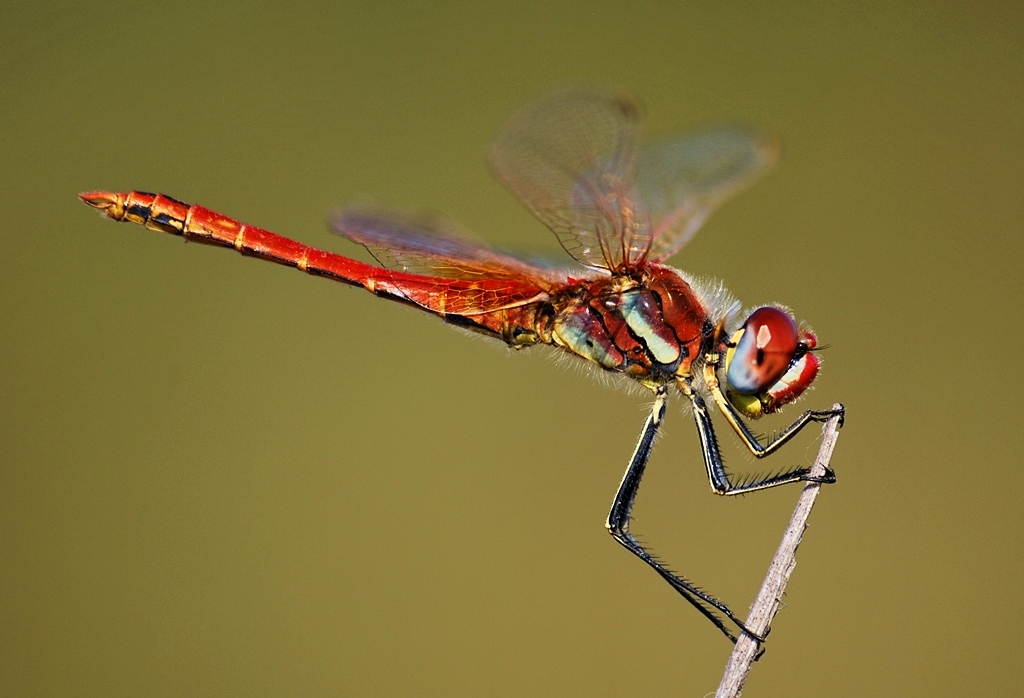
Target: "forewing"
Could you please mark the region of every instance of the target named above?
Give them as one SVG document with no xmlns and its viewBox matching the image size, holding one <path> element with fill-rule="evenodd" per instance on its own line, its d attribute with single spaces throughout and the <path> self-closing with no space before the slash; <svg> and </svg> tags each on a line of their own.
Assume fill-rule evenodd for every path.
<svg viewBox="0 0 1024 698">
<path fill-rule="evenodd" d="M 352 210 L 339 213 L 332 221 L 334 231 L 352 241 L 365 246 L 384 268 L 402 272 L 454 279 L 531 279 L 544 284 L 557 283 L 566 279 L 568 272 L 538 263 L 532 263 L 489 247 L 478 241 L 470 239 L 453 225 L 436 218 L 404 218 L 390 214 Z"/>
<path fill-rule="evenodd" d="M 648 255 L 653 262 L 667 259 L 685 245 L 712 211 L 725 200 L 758 177 L 777 162 L 781 154 L 781 146 L 775 137 L 739 125 L 713 128 L 646 146 L 637 156 L 636 186 L 650 216 L 653 227 L 653 238 Z"/>
<path fill-rule="evenodd" d="M 512 118 L 491 148 L 489 160 L 494 173 L 517 198 L 541 221 L 554 232 L 568 253 L 586 267 L 610 270 L 637 264 L 644 259 L 651 241 L 652 229 L 632 182 L 640 111 L 639 104 L 624 96 L 590 91 L 573 91 L 555 94 L 527 108 Z"/>
</svg>

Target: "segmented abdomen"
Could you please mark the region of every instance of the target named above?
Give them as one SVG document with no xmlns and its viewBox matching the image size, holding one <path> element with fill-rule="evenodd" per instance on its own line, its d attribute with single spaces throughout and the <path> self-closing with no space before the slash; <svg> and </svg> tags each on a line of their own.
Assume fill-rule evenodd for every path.
<svg viewBox="0 0 1024 698">
<path fill-rule="evenodd" d="M 121 193 L 95 192 L 80 195 L 82 199 L 114 220 L 132 222 L 151 229 L 179 235 L 191 240 L 233 248 L 239 252 L 296 268 L 305 272 L 360 286 L 377 295 L 406 303 L 440 316 L 449 322 L 494 336 L 518 347 L 548 339 L 546 322 L 550 317 L 547 290 L 531 279 L 482 278 L 469 280 L 430 277 L 385 269 L 312 247 L 241 222 L 197 205 L 191 205 L 164 195 L 134 191 Z"/>
</svg>

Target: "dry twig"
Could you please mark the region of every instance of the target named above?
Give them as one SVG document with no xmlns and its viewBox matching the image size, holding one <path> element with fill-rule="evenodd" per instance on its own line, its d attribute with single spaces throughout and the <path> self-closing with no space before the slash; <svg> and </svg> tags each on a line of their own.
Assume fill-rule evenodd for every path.
<svg viewBox="0 0 1024 698">
<path fill-rule="evenodd" d="M 796 564 L 795 554 L 807 525 L 807 521 L 821 485 L 817 483 L 807 483 L 799 498 L 794 512 L 745 624 L 754 632 L 763 637 L 777 611 L 786 586 Z M 728 662 L 715 698 L 739 698 L 758 651 L 758 644 L 749 634 L 740 635 Z M 837 441 L 840 417 L 836 416 L 828 420 L 823 427 L 823 435 L 819 452 L 811 471 L 811 475 L 823 476 Z"/>
</svg>

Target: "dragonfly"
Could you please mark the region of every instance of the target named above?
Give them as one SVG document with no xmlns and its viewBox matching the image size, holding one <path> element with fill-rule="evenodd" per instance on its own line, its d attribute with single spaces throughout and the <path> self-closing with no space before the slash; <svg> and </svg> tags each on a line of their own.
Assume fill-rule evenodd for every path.
<svg viewBox="0 0 1024 698">
<path fill-rule="evenodd" d="M 709 484 L 715 494 L 733 496 L 796 482 L 834 483 L 834 471 L 813 477 L 809 467 L 795 467 L 771 475 L 746 478 L 730 475 L 725 467 L 708 406 L 709 400 L 754 458 L 773 455 L 808 424 L 843 415 L 843 407 L 805 411 L 788 426 L 770 437 L 758 437 L 746 422 L 776 412 L 802 395 L 819 373 L 818 337 L 781 304 L 758 307 L 741 320 L 740 305 L 719 282 L 700 279 L 663 263 L 689 241 L 714 208 L 775 165 L 781 152 L 777 139 L 750 127 L 718 126 L 644 145 L 639 140 L 643 113 L 638 100 L 611 90 L 577 89 L 550 94 L 512 116 L 491 147 L 488 161 L 495 176 L 553 233 L 575 264 L 560 267 L 500 251 L 477 241 L 446 221 L 371 210 L 344 210 L 333 219 L 333 231 L 368 250 L 377 264 L 366 263 L 307 245 L 165 195 L 138 191 L 82 193 L 79 198 L 108 217 L 240 252 L 351 285 L 438 316 L 447 323 L 492 337 L 517 350 L 544 344 L 652 392 L 653 403 L 612 504 L 605 526 L 617 542 L 642 560 L 734 643 L 742 632 L 763 643 L 728 606 L 655 557 L 630 532 L 631 511 L 671 394 L 680 392 L 692 409 Z"/>
</svg>

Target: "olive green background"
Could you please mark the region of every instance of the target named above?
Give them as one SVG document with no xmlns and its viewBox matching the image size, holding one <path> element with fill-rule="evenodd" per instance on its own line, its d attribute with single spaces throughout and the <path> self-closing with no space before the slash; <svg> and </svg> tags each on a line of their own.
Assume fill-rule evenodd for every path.
<svg viewBox="0 0 1024 698">
<path fill-rule="evenodd" d="M 801 408 L 844 402 L 850 413 L 833 461 L 841 481 L 820 496 L 785 603 L 746 696 L 1020 695 L 1024 582 L 1020 432 L 1024 79 L 1024 18 L 1017 4 L 857 3 L 833 10 L 823 4 L 601 3 L 191 3 L 171 1 L 148 5 L 5 2 L 0 15 L 0 695 L 704 696 L 715 689 L 731 646 L 712 626 L 604 533 L 602 522 L 647 410 L 648 398 L 611 388 L 539 351 L 517 352 L 464 336 L 425 314 L 280 267 L 103 219 L 74 197 L 91 189 L 161 191 L 318 246 L 367 259 L 364 252 L 325 232 L 333 208 L 359 200 L 444 212 L 495 243 L 562 254 L 553 237 L 490 178 L 483 161 L 489 141 L 512 111 L 551 88 L 579 83 L 624 86 L 645 99 L 654 136 L 720 120 L 757 123 L 782 135 L 787 155 L 777 170 L 725 206 L 672 264 L 721 279 L 748 305 L 785 302 L 829 344 L 822 375 Z M 707 486 L 692 421 L 676 399 L 639 497 L 634 528 L 667 561 L 745 615 L 798 494 L 793 487 L 731 500 L 714 497 Z M 786 468 L 814 457 L 817 429 L 766 463 L 751 464 L 722 424 L 719 433 L 737 472 Z"/>
</svg>

